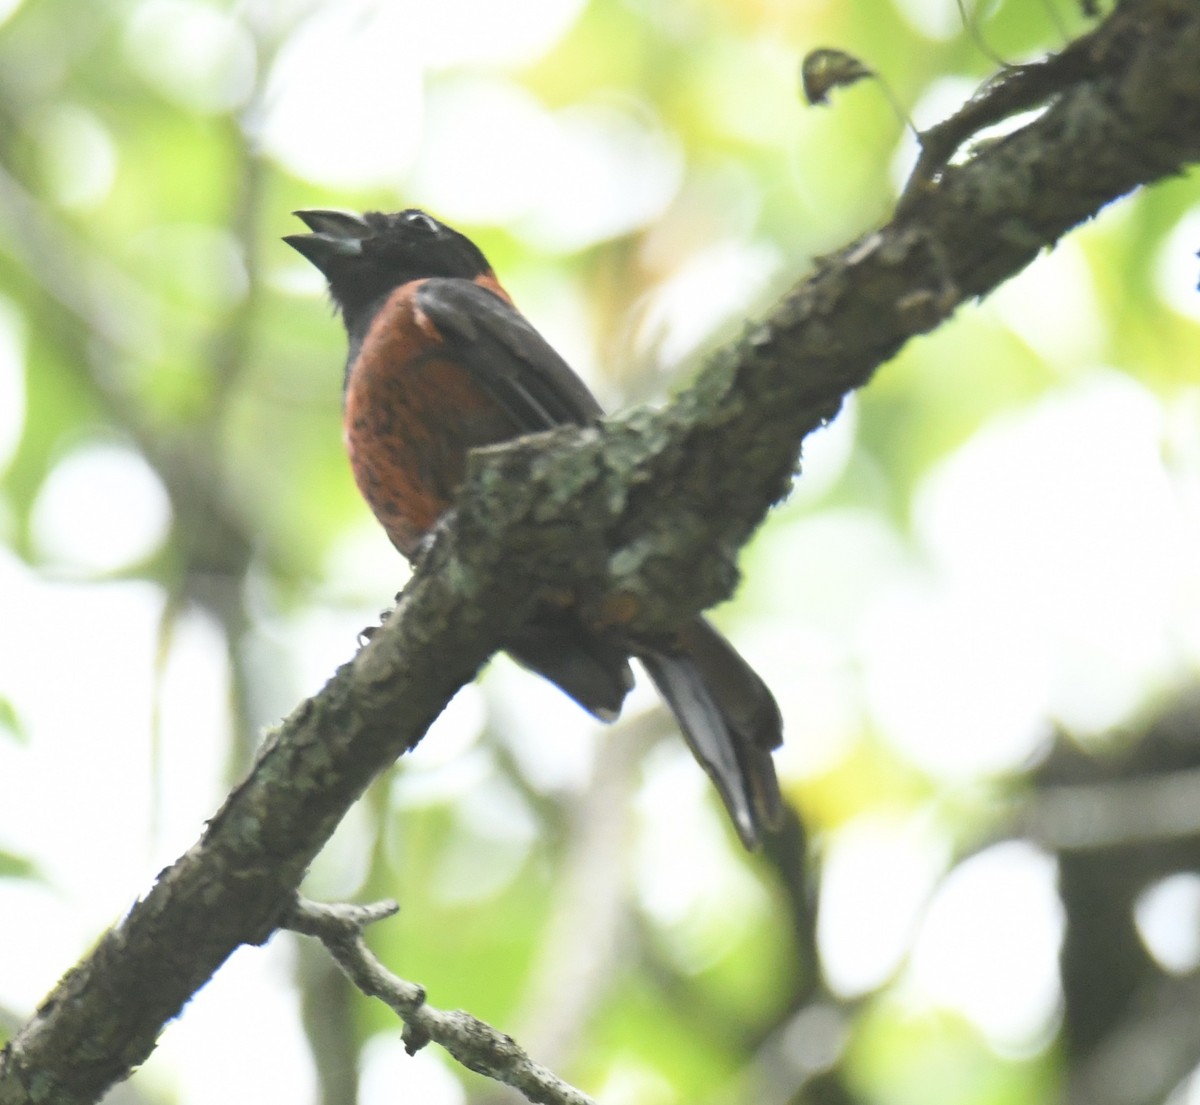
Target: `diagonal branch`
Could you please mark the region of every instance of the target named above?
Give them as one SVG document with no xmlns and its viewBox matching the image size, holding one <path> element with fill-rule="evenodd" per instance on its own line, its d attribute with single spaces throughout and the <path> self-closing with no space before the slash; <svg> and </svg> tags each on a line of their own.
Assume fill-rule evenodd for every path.
<svg viewBox="0 0 1200 1105">
<path fill-rule="evenodd" d="M 446 1012 L 427 1005 L 423 987 L 400 979 L 387 971 L 366 945 L 363 933 L 366 925 L 395 914 L 399 907 L 392 901 L 366 906 L 318 904 L 299 898 L 281 926 L 320 939 L 347 976 L 364 994 L 382 999 L 405 1023 L 403 1038 L 410 1056 L 430 1041 L 438 1043 L 467 1068 L 520 1090 L 530 1101 L 556 1105 L 594 1105 L 593 1100 L 533 1061 L 512 1038 L 461 1010 Z"/>
<path fill-rule="evenodd" d="M 663 412 L 636 411 L 599 428 L 563 431 L 478 455 L 455 522 L 443 532 L 382 631 L 268 738 L 250 775 L 231 795 L 199 840 L 61 982 L 0 1056 L 0 1105 L 91 1103 L 149 1054 L 160 1031 L 238 945 L 265 940 L 286 914 L 305 869 L 370 780 L 416 742 L 453 694 L 500 645 L 539 594 L 570 595 L 592 620 L 651 632 L 667 629 L 728 594 L 736 581 L 735 553 L 789 484 L 801 440 L 911 337 L 936 327 L 963 301 L 991 291 L 1064 233 L 1132 189 L 1174 173 L 1200 156 L 1200 6 L 1193 0 L 1125 0 L 1092 38 L 1105 71 L 1062 92 L 1038 119 L 936 176 L 893 222 L 828 258 L 740 341 L 719 353 L 690 390 Z"/>
</svg>

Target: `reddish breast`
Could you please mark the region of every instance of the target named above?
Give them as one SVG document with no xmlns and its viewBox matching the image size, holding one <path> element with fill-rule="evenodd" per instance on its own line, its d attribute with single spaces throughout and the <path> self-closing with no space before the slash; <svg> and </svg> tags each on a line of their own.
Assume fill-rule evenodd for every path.
<svg viewBox="0 0 1200 1105">
<path fill-rule="evenodd" d="M 450 356 L 435 327 L 414 304 L 419 280 L 396 289 L 375 317 L 349 373 L 345 395 L 344 434 L 353 472 L 359 489 L 396 547 L 407 557 L 415 555 L 421 540 L 450 506 L 463 477 L 468 450 L 514 437 L 515 428 L 469 371 Z"/>
</svg>

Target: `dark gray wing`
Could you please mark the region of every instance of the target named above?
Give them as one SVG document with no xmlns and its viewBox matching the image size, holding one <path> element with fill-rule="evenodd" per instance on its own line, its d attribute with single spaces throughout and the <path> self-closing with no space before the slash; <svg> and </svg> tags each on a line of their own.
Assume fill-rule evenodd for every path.
<svg viewBox="0 0 1200 1105">
<path fill-rule="evenodd" d="M 445 345 L 523 432 L 533 433 L 565 424 L 584 424 L 602 415 L 602 408 L 579 377 L 520 313 L 494 293 L 470 281 L 456 278 L 430 278 L 421 283 L 414 301 L 442 335 Z"/>
</svg>

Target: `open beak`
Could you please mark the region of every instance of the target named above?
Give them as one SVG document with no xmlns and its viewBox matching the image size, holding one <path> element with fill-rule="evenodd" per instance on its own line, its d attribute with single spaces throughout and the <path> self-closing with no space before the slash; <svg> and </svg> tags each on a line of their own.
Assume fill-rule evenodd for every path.
<svg viewBox="0 0 1200 1105">
<path fill-rule="evenodd" d="M 324 209 L 303 209 L 294 212 L 314 233 L 288 235 L 282 239 L 328 276 L 328 266 L 342 260 L 360 255 L 362 251 L 362 240 L 372 234 L 371 229 L 360 216 L 347 212 Z"/>
</svg>

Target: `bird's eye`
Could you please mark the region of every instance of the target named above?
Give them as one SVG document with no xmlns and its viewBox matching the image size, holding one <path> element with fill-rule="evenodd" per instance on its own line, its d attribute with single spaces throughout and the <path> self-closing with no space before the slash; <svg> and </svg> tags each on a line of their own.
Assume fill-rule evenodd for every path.
<svg viewBox="0 0 1200 1105">
<path fill-rule="evenodd" d="M 412 228 L 422 230 L 428 233 L 436 233 L 438 229 L 438 223 L 431 217 L 420 210 L 411 210 L 403 213 L 403 219 L 406 225 Z"/>
</svg>

